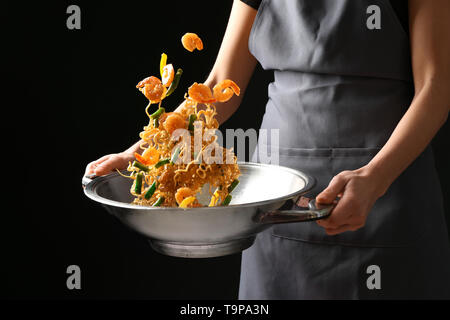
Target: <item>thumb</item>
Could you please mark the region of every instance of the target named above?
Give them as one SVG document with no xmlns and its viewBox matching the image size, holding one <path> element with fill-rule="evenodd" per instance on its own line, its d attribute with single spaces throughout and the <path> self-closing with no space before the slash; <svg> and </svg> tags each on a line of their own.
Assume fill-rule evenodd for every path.
<svg viewBox="0 0 450 320">
<path fill-rule="evenodd" d="M 321 193 L 316 196 L 316 201 L 319 203 L 327 204 L 328 203 L 332 203 L 343 190 L 346 184 L 347 184 L 348 178 L 342 175 L 336 175 L 330 182 L 327 188 L 322 191 Z"/>
<path fill-rule="evenodd" d="M 105 175 L 109 173 L 115 169 L 116 168 L 118 168 L 122 166 L 121 159 L 114 155 L 98 165 L 95 170 L 95 174 L 98 176 Z"/>
</svg>

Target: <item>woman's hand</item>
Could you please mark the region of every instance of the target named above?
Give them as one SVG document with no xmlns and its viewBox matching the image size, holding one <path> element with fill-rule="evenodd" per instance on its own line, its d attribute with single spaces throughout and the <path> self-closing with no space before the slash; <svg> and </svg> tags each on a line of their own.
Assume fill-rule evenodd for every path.
<svg viewBox="0 0 450 320">
<path fill-rule="evenodd" d="M 121 170 L 127 168 L 129 161 L 133 161 L 135 158 L 132 152 L 125 151 L 120 153 L 106 155 L 93 162 L 89 163 L 86 168 L 85 175 L 95 174 L 96 176 L 100 176 L 105 175 L 111 172 L 116 169 Z"/>
<path fill-rule="evenodd" d="M 364 226 L 368 215 L 375 202 L 387 189 L 376 175 L 372 174 L 367 166 L 353 171 L 344 171 L 335 176 L 331 181 L 326 189 L 321 192 L 316 198 L 317 203 L 327 204 L 334 202 L 338 196 L 340 199 L 328 218 L 316 221 L 318 224 L 323 227 L 328 235 L 333 235 L 347 231 L 354 231 Z"/>
<path fill-rule="evenodd" d="M 443 0 L 429 1 L 409 0 L 410 36 L 415 95 L 409 108 L 396 127 L 388 141 L 368 165 L 358 170 L 342 172 L 333 179 L 330 184 L 316 199 L 318 203 L 330 203 L 339 195 L 343 196 L 328 219 L 321 220 L 317 223 L 324 227 L 329 235 L 351 230 L 356 230 L 364 226 L 367 216 L 374 203 L 386 190 L 391 183 L 413 162 L 426 147 L 439 129 L 447 121 L 449 110 L 450 92 L 448 88 L 450 76 L 450 66 L 448 57 L 450 53 L 450 42 L 442 39 L 448 39 L 450 2 Z"/>
</svg>

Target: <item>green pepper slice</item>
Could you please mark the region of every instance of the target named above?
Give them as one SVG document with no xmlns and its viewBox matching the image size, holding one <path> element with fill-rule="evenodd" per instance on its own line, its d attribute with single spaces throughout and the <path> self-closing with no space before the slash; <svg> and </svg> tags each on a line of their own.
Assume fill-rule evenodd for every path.
<svg viewBox="0 0 450 320">
<path fill-rule="evenodd" d="M 154 193 L 156 191 L 157 181 L 154 181 L 144 196 L 147 200 L 151 198 L 151 197 Z"/>
<path fill-rule="evenodd" d="M 132 163 L 132 166 L 141 170 L 145 172 L 148 172 L 149 170 L 149 168 L 143 164 L 136 160 Z"/>
<path fill-rule="evenodd" d="M 157 207 L 161 206 L 162 202 L 163 203 L 165 199 L 164 197 L 159 197 L 157 200 L 152 206 Z"/>
<path fill-rule="evenodd" d="M 237 179 L 235 179 L 228 188 L 228 193 L 231 193 L 236 187 L 239 184 L 239 180 Z"/>
<path fill-rule="evenodd" d="M 180 68 L 179 68 L 176 73 L 172 82 L 168 89 L 167 94 L 166 92 L 166 97 L 173 93 L 177 87 L 179 83 L 181 76 L 183 72 L 184 71 Z"/>
<path fill-rule="evenodd" d="M 141 172 L 139 172 L 136 177 L 135 184 L 135 186 L 134 190 L 136 194 L 141 194 L 142 187 L 143 173 Z"/>
<path fill-rule="evenodd" d="M 224 206 L 226 206 L 231 202 L 232 198 L 232 197 L 229 193 L 225 198 L 221 205 Z"/>
<path fill-rule="evenodd" d="M 158 168 L 164 165 L 169 163 L 170 161 L 170 159 L 166 158 L 168 159 L 163 159 L 157 162 L 154 166 L 156 168 Z"/>
<path fill-rule="evenodd" d="M 196 119 L 197 121 L 197 117 L 196 114 L 191 114 L 190 116 L 189 114 L 189 118 L 188 129 L 190 131 L 194 131 L 194 123 Z"/>
<path fill-rule="evenodd" d="M 159 119 L 160 115 L 164 113 L 165 111 L 166 110 L 162 107 L 160 107 L 159 109 L 152 114 L 150 115 L 151 119 Z"/>
</svg>

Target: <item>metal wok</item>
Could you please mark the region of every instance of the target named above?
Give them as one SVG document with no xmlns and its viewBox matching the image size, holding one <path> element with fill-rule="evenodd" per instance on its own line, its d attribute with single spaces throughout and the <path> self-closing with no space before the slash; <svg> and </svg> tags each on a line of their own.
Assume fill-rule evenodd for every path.
<svg viewBox="0 0 450 320">
<path fill-rule="evenodd" d="M 84 176 L 82 182 L 86 196 L 101 204 L 112 214 L 130 228 L 149 238 L 152 248 L 163 254 L 180 257 L 200 258 L 221 256 L 239 252 L 251 246 L 258 233 L 277 223 L 288 223 L 310 221 L 328 217 L 334 205 L 316 206 L 314 200 L 310 200 L 305 207 L 294 210 L 279 210 L 288 200 L 298 204 L 301 196 L 311 190 L 315 183 L 315 179 L 297 170 L 280 166 L 252 163 L 239 163 L 241 173 L 239 185 L 233 191 L 231 205 L 225 206 L 194 208 L 148 207 L 131 204 L 133 197 L 129 192 L 132 180 L 121 177 L 117 172 L 106 176 L 91 178 Z M 201 203 L 208 204 L 210 197 L 207 185 L 197 197 Z"/>
</svg>

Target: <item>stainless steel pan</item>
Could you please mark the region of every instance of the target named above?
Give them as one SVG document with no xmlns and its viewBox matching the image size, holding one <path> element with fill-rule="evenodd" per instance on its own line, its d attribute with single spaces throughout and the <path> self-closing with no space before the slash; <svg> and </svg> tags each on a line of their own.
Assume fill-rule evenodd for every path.
<svg viewBox="0 0 450 320">
<path fill-rule="evenodd" d="M 102 204 L 107 210 L 126 225 L 149 238 L 151 246 L 158 252 L 171 256 L 197 258 L 221 256 L 242 251 L 252 245 L 257 234 L 276 223 L 289 223 L 310 221 L 328 217 L 334 205 L 316 206 L 314 200 L 307 201 L 307 207 L 296 210 L 279 210 L 288 200 L 298 204 L 300 197 L 312 189 L 315 183 L 313 178 L 299 171 L 280 166 L 251 163 L 239 163 L 241 172 L 240 183 L 232 193 L 233 198 L 229 206 L 191 208 L 145 207 L 131 204 L 133 198 L 129 191 L 132 181 L 121 176 L 117 173 L 95 178 L 83 177 L 84 192 L 91 199 Z M 198 196 L 200 203 L 208 204 L 210 197 L 207 185 Z"/>
</svg>

